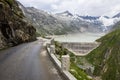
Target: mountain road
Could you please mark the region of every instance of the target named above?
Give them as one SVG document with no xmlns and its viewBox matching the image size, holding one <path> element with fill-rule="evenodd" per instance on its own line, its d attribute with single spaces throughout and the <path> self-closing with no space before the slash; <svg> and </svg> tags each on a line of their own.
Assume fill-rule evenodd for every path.
<svg viewBox="0 0 120 80">
<path fill-rule="evenodd" d="M 54 65 L 51 61 L 46 51 L 43 46 L 43 42 L 44 43 L 42 40 L 38 40 L 33 42 L 27 43 L 26 43 L 13 47 L 10 48 L 5 50 L 0 51 L 0 80 L 63 80 L 61 76 L 59 74 Z"/>
</svg>

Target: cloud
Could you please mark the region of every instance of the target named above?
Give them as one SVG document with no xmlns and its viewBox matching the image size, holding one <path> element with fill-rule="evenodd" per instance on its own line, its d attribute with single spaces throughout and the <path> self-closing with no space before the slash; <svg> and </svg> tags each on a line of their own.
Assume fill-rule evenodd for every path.
<svg viewBox="0 0 120 80">
<path fill-rule="evenodd" d="M 26 6 L 36 6 L 37 8 L 53 12 L 61 12 L 67 10 L 73 13 L 73 14 L 86 15 L 90 15 L 94 16 L 92 15 L 96 16 L 105 15 L 112 16 L 118 13 L 119 11 L 120 13 L 120 0 L 17 0 L 19 1 L 25 5 Z"/>
</svg>

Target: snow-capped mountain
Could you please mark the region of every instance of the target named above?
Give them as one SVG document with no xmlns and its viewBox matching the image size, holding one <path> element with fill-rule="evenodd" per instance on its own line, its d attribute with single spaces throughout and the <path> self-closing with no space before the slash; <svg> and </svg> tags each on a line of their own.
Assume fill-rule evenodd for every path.
<svg viewBox="0 0 120 80">
<path fill-rule="evenodd" d="M 56 13 L 56 15 L 61 16 L 73 17 L 73 14 L 68 11 L 67 11 L 60 13 Z"/>
<path fill-rule="evenodd" d="M 49 35 L 58 34 L 66 34 L 70 33 L 87 32 L 94 32 L 94 33 L 109 31 L 112 27 L 114 24 L 115 23 L 119 21 L 120 19 L 118 18 L 110 18 L 106 16 L 81 16 L 77 14 L 73 14 L 68 11 L 63 12 L 54 14 L 46 12 L 46 11 L 35 9 L 37 8 L 31 7 L 25 7 L 21 4 L 18 2 L 19 3 L 19 7 L 23 10 L 24 14 L 27 18 L 30 22 L 31 21 L 36 28 L 38 33 L 41 34 L 47 35 L 51 34 Z"/>
<path fill-rule="evenodd" d="M 103 26 L 104 27 L 103 31 L 108 30 L 110 30 L 113 26 L 113 25 L 119 21 L 120 21 L 120 17 L 113 17 L 111 18 L 107 16 L 97 16 L 99 17 L 91 16 L 79 16 L 81 19 L 82 20 L 93 23 L 97 25 Z M 117 13 L 117 15 L 118 15 L 118 14 Z"/>
<path fill-rule="evenodd" d="M 79 16 L 78 14 L 79 17 L 85 20 L 95 20 L 99 19 L 99 16 Z"/>
<path fill-rule="evenodd" d="M 55 16 L 55 15 L 49 13 L 42 10 L 39 10 L 33 7 L 25 7 L 21 4 L 18 2 L 21 9 L 23 10 L 24 14 L 27 18 L 35 27 L 38 33 L 42 35 L 50 35 L 57 34 L 58 35 L 71 33 L 75 32 L 79 32 L 79 29 L 75 27 L 72 26 L 75 26 L 61 20 L 58 20 Z M 66 21 L 68 21 L 67 19 Z"/>
<path fill-rule="evenodd" d="M 118 21 L 120 21 L 120 17 L 119 16 L 120 14 L 117 14 L 116 17 L 113 18 L 111 18 L 107 16 L 81 16 L 77 14 L 76 15 L 74 15 L 71 13 L 67 11 L 66 11 L 62 13 L 56 13 L 59 14 L 59 16 L 65 17 L 66 16 L 66 17 L 70 17 L 70 19 L 73 19 L 74 18 L 76 20 L 79 19 L 80 22 L 87 22 L 95 25 L 101 29 L 102 29 L 102 30 L 104 32 L 104 31 L 109 31 L 113 27 L 114 24 L 117 23 Z M 68 13 L 69 13 L 69 14 Z M 69 14 L 70 14 L 70 15 Z M 69 15 L 69 16 L 68 16 Z M 87 23 L 86 24 L 87 24 Z"/>
<path fill-rule="evenodd" d="M 114 16 L 112 17 L 115 18 L 120 18 L 120 13 L 119 13 Z"/>
<path fill-rule="evenodd" d="M 103 16 L 100 16 L 98 20 L 99 21 L 105 26 L 110 26 L 114 24 L 114 19 L 112 18 L 107 18 Z"/>
<path fill-rule="evenodd" d="M 105 27 L 101 25 L 103 24 L 98 21 L 93 20 L 95 21 L 91 20 L 93 19 L 87 20 L 88 19 L 83 19 L 78 15 L 74 15 L 68 11 L 63 12 L 59 13 L 58 13 L 53 16 L 60 21 L 62 21 L 62 23 L 66 23 L 70 25 L 69 26 L 73 25 L 75 29 L 76 26 L 79 31 L 80 29 L 80 32 L 87 32 L 85 31 L 90 32 L 101 32 L 105 31 Z M 91 22 L 92 21 L 94 22 Z"/>
</svg>

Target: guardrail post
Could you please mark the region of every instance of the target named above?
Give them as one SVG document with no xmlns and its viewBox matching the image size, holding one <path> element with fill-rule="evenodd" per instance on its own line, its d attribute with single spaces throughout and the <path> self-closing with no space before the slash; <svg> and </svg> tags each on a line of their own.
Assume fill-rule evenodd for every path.
<svg viewBox="0 0 120 80">
<path fill-rule="evenodd" d="M 53 37 L 51 40 L 51 45 L 54 45 L 54 41 L 55 42 Z"/>
<path fill-rule="evenodd" d="M 62 70 L 64 70 L 69 71 L 70 65 L 70 59 L 69 55 L 63 55 L 62 58 L 62 62 L 61 66 Z"/>
<path fill-rule="evenodd" d="M 46 43 L 47 47 L 50 47 L 51 43 L 51 41 L 47 41 Z"/>
<path fill-rule="evenodd" d="M 53 53 L 51 54 L 55 53 L 55 45 L 50 45 L 50 53 Z"/>
</svg>

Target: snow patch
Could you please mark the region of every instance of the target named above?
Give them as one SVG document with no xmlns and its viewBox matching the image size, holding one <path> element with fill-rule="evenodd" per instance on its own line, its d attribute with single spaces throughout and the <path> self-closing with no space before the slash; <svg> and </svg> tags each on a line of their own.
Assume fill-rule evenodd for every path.
<svg viewBox="0 0 120 80">
<path fill-rule="evenodd" d="M 110 26 L 114 24 L 114 20 L 115 19 L 111 18 L 108 19 L 102 16 L 99 18 L 99 22 L 100 20 L 102 22 L 104 26 Z"/>
</svg>

